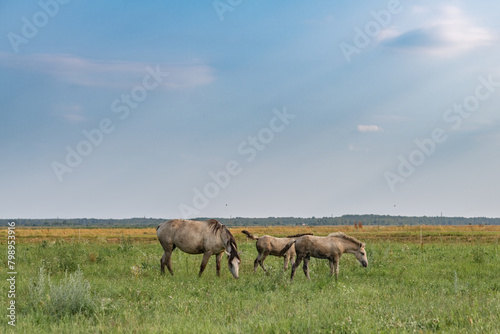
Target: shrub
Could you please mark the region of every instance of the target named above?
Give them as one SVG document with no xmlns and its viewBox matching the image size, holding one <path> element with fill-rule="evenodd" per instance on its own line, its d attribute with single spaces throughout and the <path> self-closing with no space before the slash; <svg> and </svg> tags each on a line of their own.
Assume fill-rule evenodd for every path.
<svg viewBox="0 0 500 334">
<path fill-rule="evenodd" d="M 84 279 L 82 271 L 78 268 L 74 273 L 68 275 L 67 270 L 63 279 L 57 283 L 52 282 L 50 275 L 46 274 L 44 268 L 41 268 L 38 277 L 35 281 L 31 281 L 28 288 L 31 298 L 31 307 L 38 309 L 40 308 L 47 313 L 56 317 L 60 318 L 66 315 L 82 314 L 86 316 L 92 316 L 96 310 L 97 306 L 96 297 L 91 294 L 90 283 Z"/>
</svg>

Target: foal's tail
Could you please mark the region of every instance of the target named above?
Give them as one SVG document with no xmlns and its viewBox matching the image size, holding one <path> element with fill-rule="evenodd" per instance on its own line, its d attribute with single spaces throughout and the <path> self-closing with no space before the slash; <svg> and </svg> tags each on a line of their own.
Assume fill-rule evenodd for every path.
<svg viewBox="0 0 500 334">
<path fill-rule="evenodd" d="M 293 240 L 287 243 L 287 245 L 280 251 L 279 256 L 284 256 L 284 255 L 296 241 L 296 239 Z"/>
<path fill-rule="evenodd" d="M 242 230 L 241 232 L 246 235 L 248 235 L 246 236 L 254 240 L 258 240 L 260 238 L 253 235 L 248 231 L 246 230 Z"/>
</svg>

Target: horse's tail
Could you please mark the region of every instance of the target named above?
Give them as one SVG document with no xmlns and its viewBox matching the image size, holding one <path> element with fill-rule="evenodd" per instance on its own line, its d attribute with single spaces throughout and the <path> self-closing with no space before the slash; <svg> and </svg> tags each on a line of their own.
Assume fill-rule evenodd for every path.
<svg viewBox="0 0 500 334">
<path fill-rule="evenodd" d="M 287 243 L 287 245 L 280 251 L 279 256 L 284 256 L 284 255 L 296 241 L 296 239 L 293 240 Z"/>
<path fill-rule="evenodd" d="M 254 240 L 258 240 L 260 238 L 253 235 L 248 231 L 246 230 L 242 230 L 241 232 L 246 235 L 248 235 L 246 236 Z"/>
<path fill-rule="evenodd" d="M 296 238 L 306 235 L 313 235 L 313 233 L 304 233 L 302 234 L 298 234 L 290 236 L 285 237 L 287 238 Z"/>
</svg>

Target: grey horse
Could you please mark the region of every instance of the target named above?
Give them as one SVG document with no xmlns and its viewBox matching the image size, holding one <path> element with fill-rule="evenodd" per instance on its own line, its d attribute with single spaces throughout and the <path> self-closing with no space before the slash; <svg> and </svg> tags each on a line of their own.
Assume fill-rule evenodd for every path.
<svg viewBox="0 0 500 334">
<path fill-rule="evenodd" d="M 212 219 L 205 221 L 196 221 L 175 219 L 160 224 L 157 228 L 157 233 L 158 239 L 164 250 L 164 253 L 161 259 L 161 273 L 165 274 L 165 265 L 173 276 L 171 260 L 172 251 L 177 248 L 189 254 L 203 254 L 202 262 L 200 267 L 199 276 L 201 276 L 211 256 L 216 254 L 216 271 L 218 276 L 220 276 L 221 260 L 223 252 L 227 252 L 229 270 L 235 278 L 239 278 L 239 265 L 241 261 L 239 256 L 235 239 L 226 226 L 216 220 Z"/>
</svg>

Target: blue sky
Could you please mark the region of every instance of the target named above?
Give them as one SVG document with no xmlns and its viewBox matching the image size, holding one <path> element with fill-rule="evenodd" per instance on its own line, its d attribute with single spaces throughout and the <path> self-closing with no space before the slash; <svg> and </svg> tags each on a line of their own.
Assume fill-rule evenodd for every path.
<svg viewBox="0 0 500 334">
<path fill-rule="evenodd" d="M 146 217 L 180 218 L 203 217 L 332 216 L 359 214 L 474 216 L 499 217 L 500 170 L 500 27 L 496 13 L 500 10 L 499 2 L 431 1 L 317 1 L 310 3 L 295 1 L 148 1 L 142 2 L 41 0 L 0 4 L 0 218 L 94 217 L 99 218 Z"/>
</svg>

